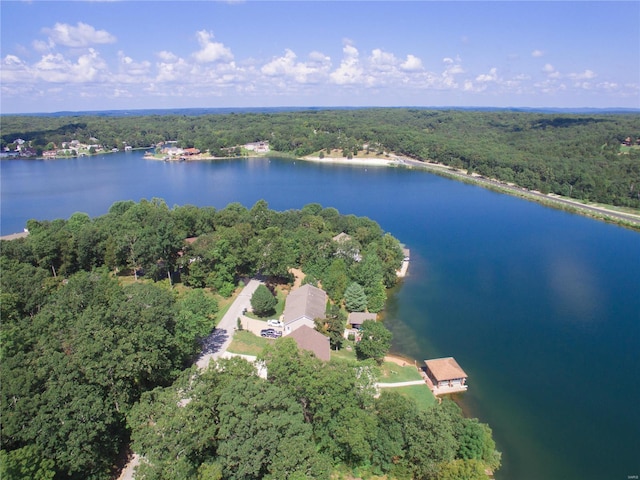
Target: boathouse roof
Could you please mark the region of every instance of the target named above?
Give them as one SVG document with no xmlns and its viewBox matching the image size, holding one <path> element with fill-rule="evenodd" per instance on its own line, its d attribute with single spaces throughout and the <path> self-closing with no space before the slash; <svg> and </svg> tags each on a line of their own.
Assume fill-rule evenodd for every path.
<svg viewBox="0 0 640 480">
<path fill-rule="evenodd" d="M 443 381 L 465 378 L 467 378 L 467 374 L 462 369 L 453 357 L 442 358 L 429 360 L 425 360 L 426 367 L 430 371 L 432 375 L 438 382 Z"/>
</svg>

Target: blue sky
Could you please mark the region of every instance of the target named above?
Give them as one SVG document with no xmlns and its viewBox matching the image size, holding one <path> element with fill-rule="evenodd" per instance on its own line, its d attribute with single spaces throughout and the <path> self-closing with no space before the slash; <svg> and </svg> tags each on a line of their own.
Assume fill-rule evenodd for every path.
<svg viewBox="0 0 640 480">
<path fill-rule="evenodd" d="M 0 1 L 1 27 L 0 112 L 9 113 L 155 108 L 301 106 L 447 106 L 640 108 L 640 1 L 507 2 L 363 1 L 349 2 L 327 1 L 247 1 L 243 2 L 177 1 Z"/>
</svg>

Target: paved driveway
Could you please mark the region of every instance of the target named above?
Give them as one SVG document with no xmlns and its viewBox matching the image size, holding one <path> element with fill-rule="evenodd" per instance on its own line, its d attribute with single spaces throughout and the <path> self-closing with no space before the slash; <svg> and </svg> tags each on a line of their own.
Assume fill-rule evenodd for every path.
<svg viewBox="0 0 640 480">
<path fill-rule="evenodd" d="M 224 353 L 230 344 L 234 333 L 237 327 L 237 318 L 247 318 L 242 315 L 244 310 L 250 308 L 250 301 L 253 294 L 257 288 L 262 282 L 253 278 L 248 283 L 232 304 L 210 336 L 204 342 L 202 354 L 196 363 L 199 368 L 205 368 L 209 363 L 211 359 L 217 359 L 223 353 Z"/>
</svg>

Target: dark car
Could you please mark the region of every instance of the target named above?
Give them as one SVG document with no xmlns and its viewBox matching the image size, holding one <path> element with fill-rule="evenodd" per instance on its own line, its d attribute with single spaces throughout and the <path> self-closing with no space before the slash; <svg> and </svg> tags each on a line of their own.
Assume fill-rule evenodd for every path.
<svg viewBox="0 0 640 480">
<path fill-rule="evenodd" d="M 271 329 L 264 329 L 260 331 L 260 335 L 263 337 L 270 338 L 277 338 L 281 336 L 283 334 L 280 332 L 275 331 L 277 330 Z"/>
</svg>

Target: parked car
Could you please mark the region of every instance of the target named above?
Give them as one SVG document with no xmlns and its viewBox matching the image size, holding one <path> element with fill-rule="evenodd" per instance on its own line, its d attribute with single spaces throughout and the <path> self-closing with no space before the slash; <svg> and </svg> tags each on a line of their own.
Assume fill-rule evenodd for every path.
<svg viewBox="0 0 640 480">
<path fill-rule="evenodd" d="M 273 329 L 264 329 L 260 331 L 260 335 L 263 337 L 270 338 L 277 338 L 283 335 L 282 334 L 282 333 Z"/>
<path fill-rule="evenodd" d="M 284 323 L 279 320 L 275 319 L 270 319 L 272 320 L 268 320 L 267 324 L 272 327 L 278 327 L 282 328 L 284 325 L 282 324 Z"/>
</svg>

